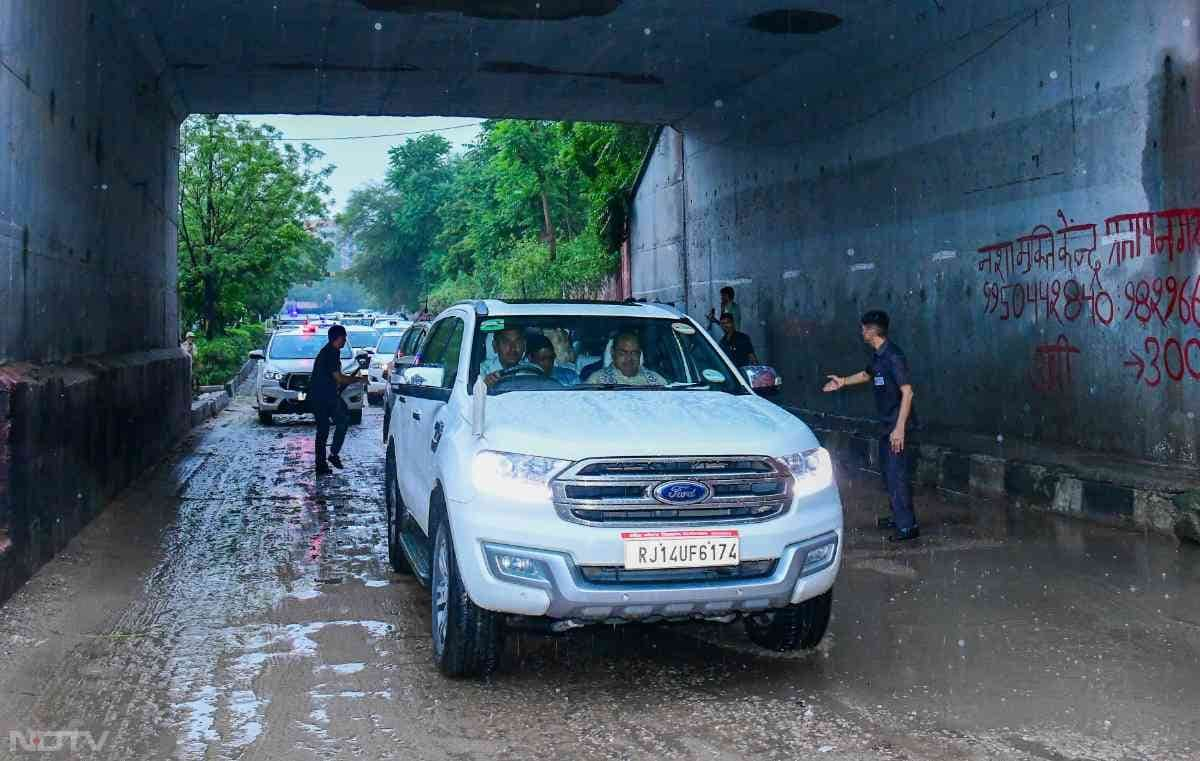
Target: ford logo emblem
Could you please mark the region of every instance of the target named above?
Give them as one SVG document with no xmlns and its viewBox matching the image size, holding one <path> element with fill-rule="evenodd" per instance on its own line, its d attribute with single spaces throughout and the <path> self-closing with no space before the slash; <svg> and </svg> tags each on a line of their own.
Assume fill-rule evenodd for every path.
<svg viewBox="0 0 1200 761">
<path fill-rule="evenodd" d="M 710 496 L 711 490 L 706 484 L 693 481 L 672 481 L 658 485 L 653 491 L 654 498 L 661 502 L 669 504 L 692 504 L 704 501 Z"/>
</svg>

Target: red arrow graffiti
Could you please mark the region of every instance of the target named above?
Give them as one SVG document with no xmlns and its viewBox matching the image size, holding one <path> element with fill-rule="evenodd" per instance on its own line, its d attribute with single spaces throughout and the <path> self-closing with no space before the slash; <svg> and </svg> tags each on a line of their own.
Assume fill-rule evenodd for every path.
<svg viewBox="0 0 1200 761">
<path fill-rule="evenodd" d="M 1130 354 L 1133 360 L 1124 362 L 1124 366 L 1132 366 L 1137 368 L 1137 377 L 1135 382 L 1141 382 L 1145 369 L 1145 361 L 1131 350 Z"/>
</svg>

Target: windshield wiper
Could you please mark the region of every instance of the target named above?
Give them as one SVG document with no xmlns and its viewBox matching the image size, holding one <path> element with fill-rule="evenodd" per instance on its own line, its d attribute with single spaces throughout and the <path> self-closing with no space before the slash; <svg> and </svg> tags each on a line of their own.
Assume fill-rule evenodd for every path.
<svg viewBox="0 0 1200 761">
<path fill-rule="evenodd" d="M 669 390 L 710 389 L 712 384 L 696 382 L 691 383 L 680 382 L 669 384 L 666 388 Z"/>
</svg>

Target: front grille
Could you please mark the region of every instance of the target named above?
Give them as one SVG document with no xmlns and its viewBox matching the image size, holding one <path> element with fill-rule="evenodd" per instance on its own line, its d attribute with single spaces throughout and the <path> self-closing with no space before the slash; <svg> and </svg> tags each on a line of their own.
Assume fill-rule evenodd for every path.
<svg viewBox="0 0 1200 761">
<path fill-rule="evenodd" d="M 296 391 L 306 391 L 309 385 L 310 373 L 293 373 L 285 376 L 283 386 L 286 389 Z"/>
<path fill-rule="evenodd" d="M 605 458 L 581 461 L 552 481 L 555 506 L 563 520 L 592 525 L 630 526 L 743 522 L 769 519 L 783 513 L 790 503 L 792 478 L 784 467 L 769 457 L 733 456 L 727 457 Z M 655 487 L 676 480 L 699 482 L 708 487 L 708 497 L 694 504 L 669 504 L 654 498 Z"/>
<path fill-rule="evenodd" d="M 590 583 L 599 585 L 612 584 L 655 584 L 690 583 L 757 579 L 768 576 L 774 572 L 777 560 L 765 560 L 745 561 L 736 566 L 701 568 L 642 570 L 627 570 L 619 566 L 580 566 L 579 571 L 584 580 Z"/>
</svg>

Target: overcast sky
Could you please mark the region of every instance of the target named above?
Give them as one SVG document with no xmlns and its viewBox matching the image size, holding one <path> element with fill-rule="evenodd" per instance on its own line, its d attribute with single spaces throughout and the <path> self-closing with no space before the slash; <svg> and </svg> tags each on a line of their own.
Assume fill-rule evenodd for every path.
<svg viewBox="0 0 1200 761">
<path fill-rule="evenodd" d="M 244 117 L 255 123 L 266 123 L 281 131 L 286 138 L 327 138 L 385 134 L 426 130 L 437 130 L 458 150 L 478 136 L 480 119 L 467 117 L 367 117 L 278 115 Z M 360 185 L 383 178 L 386 171 L 388 148 L 407 140 L 407 135 L 366 139 L 342 140 L 314 139 L 307 141 L 325 153 L 325 162 L 337 166 L 328 183 L 332 187 L 331 211 L 337 213 L 343 209 L 351 191 Z"/>
</svg>

